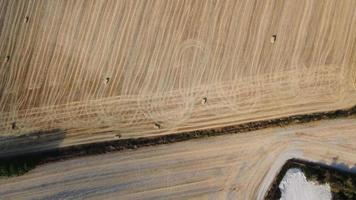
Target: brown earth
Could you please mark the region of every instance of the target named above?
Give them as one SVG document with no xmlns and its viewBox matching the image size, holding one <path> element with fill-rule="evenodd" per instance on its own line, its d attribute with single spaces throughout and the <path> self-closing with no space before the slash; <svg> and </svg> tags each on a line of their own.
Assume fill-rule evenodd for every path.
<svg viewBox="0 0 356 200">
<path fill-rule="evenodd" d="M 58 198 L 77 199 L 75 198 L 98 199 L 153 199 L 165 198 L 178 199 L 262 199 L 279 170 L 289 158 L 298 158 L 328 164 L 334 163 L 335 159 L 351 170 L 356 164 L 356 137 L 355 133 L 356 123 L 355 118 L 320 121 L 286 127 L 272 128 L 250 132 L 246 134 L 227 135 L 187 141 L 179 143 L 140 148 L 140 149 L 80 158 L 40 166 L 24 176 L 0 180 L 0 196 L 4 199 L 26 199 L 30 197 L 38 199 L 45 198 L 49 199 Z"/>
</svg>

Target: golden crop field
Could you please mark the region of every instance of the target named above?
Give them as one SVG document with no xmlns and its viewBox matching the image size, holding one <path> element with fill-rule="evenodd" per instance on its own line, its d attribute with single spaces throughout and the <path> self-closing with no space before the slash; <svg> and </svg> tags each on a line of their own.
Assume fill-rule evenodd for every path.
<svg viewBox="0 0 356 200">
<path fill-rule="evenodd" d="M 165 0 L 0 0 L 0 136 L 5 138 L 43 131 L 61 130 L 65 135 L 59 146 L 107 140 L 142 137 L 224 126 L 246 122 L 350 107 L 356 103 L 356 0 Z M 44 148 L 52 148 L 50 142 Z"/>
</svg>

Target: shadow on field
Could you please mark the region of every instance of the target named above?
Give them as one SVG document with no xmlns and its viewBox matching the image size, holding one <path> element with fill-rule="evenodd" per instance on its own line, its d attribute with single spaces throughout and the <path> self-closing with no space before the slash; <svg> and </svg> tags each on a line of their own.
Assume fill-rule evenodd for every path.
<svg viewBox="0 0 356 200">
<path fill-rule="evenodd" d="M 352 167 L 347 165 L 347 164 L 340 162 L 338 162 L 338 157 L 334 157 L 333 160 L 333 161 L 330 165 L 330 166 L 339 170 L 347 172 L 356 174 L 356 162 Z M 321 164 L 328 165 L 324 163 L 323 163 Z"/>
<path fill-rule="evenodd" d="M 41 157 L 42 151 L 45 151 L 47 149 L 56 149 L 62 141 L 65 135 L 64 131 L 60 129 L 55 129 L 50 131 L 43 131 L 31 133 L 19 136 L 0 136 L 0 178 L 5 177 L 18 176 L 22 175 L 31 170 L 35 168 L 41 161 Z"/>
</svg>

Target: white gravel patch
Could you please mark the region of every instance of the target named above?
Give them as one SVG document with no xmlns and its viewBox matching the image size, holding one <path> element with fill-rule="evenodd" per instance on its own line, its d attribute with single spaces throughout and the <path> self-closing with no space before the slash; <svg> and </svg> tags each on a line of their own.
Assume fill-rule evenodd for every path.
<svg viewBox="0 0 356 200">
<path fill-rule="evenodd" d="M 332 197 L 330 187 L 328 184 L 320 185 L 313 182 L 308 182 L 304 174 L 299 168 L 293 168 L 288 170 L 286 174 L 282 180 L 279 186 L 281 192 L 281 196 L 280 200 L 330 200 Z"/>
</svg>

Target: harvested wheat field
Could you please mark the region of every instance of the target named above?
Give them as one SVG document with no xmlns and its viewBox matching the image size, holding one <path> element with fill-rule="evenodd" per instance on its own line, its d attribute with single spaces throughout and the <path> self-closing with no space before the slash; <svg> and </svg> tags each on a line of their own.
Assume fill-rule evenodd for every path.
<svg viewBox="0 0 356 200">
<path fill-rule="evenodd" d="M 350 107 L 355 104 L 356 36 L 356 2 L 352 0 L 287 0 L 266 1 L 250 0 L 213 1 L 203 0 L 190 1 L 162 0 L 102 0 L 79 0 L 73 1 L 55 0 L 0 0 L 0 58 L 0 134 L 6 138 L 40 131 L 63 130 L 66 136 L 56 145 L 73 145 L 72 139 L 81 143 L 116 139 L 118 135 L 123 139 L 209 128 L 292 115 Z"/>
<path fill-rule="evenodd" d="M 356 104 L 356 0 L 107 0 L 0 0 L 0 159 L 7 157 L 105 142 L 133 140 L 215 129 L 261 121 L 266 122 L 282 118 L 349 109 Z M 213 137 L 174 144 L 141 148 L 136 151 L 123 151 L 94 157 L 80 158 L 41 166 L 25 176 L 0 181 L 0 199 L 41 199 L 114 198 L 118 195 L 123 199 L 162 198 L 261 199 L 285 159 L 297 156 L 324 162 L 336 157 L 349 164 L 355 164 L 356 124 L 352 116 L 339 119 L 273 128 L 226 136 Z"/>
</svg>

